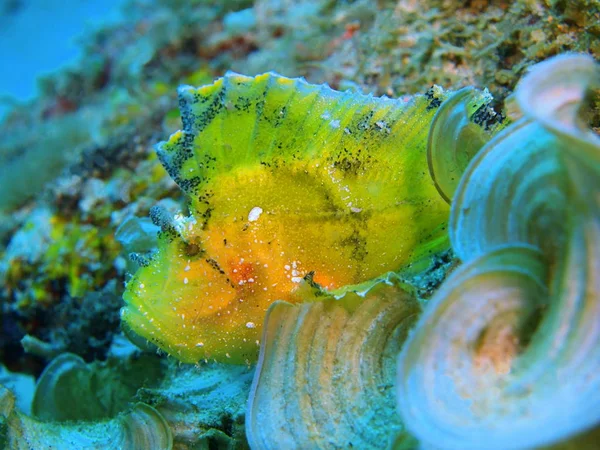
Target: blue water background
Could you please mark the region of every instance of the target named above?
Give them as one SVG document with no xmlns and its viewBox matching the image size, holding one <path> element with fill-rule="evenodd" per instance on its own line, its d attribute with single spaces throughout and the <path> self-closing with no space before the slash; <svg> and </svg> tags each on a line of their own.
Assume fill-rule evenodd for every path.
<svg viewBox="0 0 600 450">
<path fill-rule="evenodd" d="M 91 28 L 101 26 L 106 23 L 119 20 L 123 0 L 0 0 L 0 119 L 14 101 L 29 101 L 37 95 L 37 79 L 40 75 L 52 72 L 73 63 L 80 55 L 81 50 L 77 43 L 77 38 Z"/>
</svg>

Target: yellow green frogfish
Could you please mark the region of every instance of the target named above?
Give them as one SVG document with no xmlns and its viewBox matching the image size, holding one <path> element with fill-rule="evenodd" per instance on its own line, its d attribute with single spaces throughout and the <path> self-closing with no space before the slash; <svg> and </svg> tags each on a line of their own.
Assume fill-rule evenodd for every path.
<svg viewBox="0 0 600 450">
<path fill-rule="evenodd" d="M 128 327 L 184 363 L 208 359 L 236 363 L 251 362 L 257 359 L 264 315 L 270 304 L 277 300 L 299 302 L 324 296 L 345 286 L 358 284 L 399 268 L 447 245 L 446 228 L 450 205 L 439 195 L 427 169 L 426 145 L 430 125 L 444 93 L 431 94 L 396 100 L 344 92 L 271 73 L 250 77 L 229 73 L 212 84 L 197 88 L 185 86 L 178 89 L 183 128 L 157 147 L 158 155 L 164 167 L 189 198 L 190 217 L 171 218 L 157 209 L 150 214 L 161 227 L 157 252 L 128 281 L 121 315 Z"/>
</svg>

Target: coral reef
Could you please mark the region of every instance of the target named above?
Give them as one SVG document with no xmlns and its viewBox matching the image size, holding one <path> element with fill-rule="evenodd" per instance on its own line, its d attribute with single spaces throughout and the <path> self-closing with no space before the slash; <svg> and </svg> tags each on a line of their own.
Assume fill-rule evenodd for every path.
<svg viewBox="0 0 600 450">
<path fill-rule="evenodd" d="M 14 410 L 14 395 L 4 387 L 0 385 L 0 447 L 15 450 L 27 450 L 33 448 L 66 448 L 65 444 L 73 448 L 84 448 L 92 450 L 115 448 L 134 450 L 145 448 L 150 448 L 160 450 L 172 450 L 172 437 L 171 430 L 159 414 L 150 406 L 143 404 L 136 405 L 129 411 L 112 420 L 91 422 L 84 425 L 80 423 L 64 424 L 60 426 L 51 423 L 41 422 Z"/>
<path fill-rule="evenodd" d="M 522 117 L 483 147 L 465 172 L 453 199 L 450 233 L 453 248 L 463 263 L 432 298 L 400 356 L 397 389 L 400 411 L 408 429 L 423 442 L 438 448 L 530 448 L 552 444 L 598 425 L 600 398 L 598 394 L 600 358 L 598 351 L 600 308 L 599 259 L 600 219 L 600 138 L 583 126 L 578 116 L 588 86 L 600 82 L 600 70 L 592 59 L 583 55 L 565 55 L 537 65 L 518 87 L 516 98 Z"/>
<path fill-rule="evenodd" d="M 122 449 L 178 449 L 219 448 L 246 449 L 243 423 L 245 407 L 252 377 L 252 370 L 245 366 L 226 366 L 215 364 L 183 367 L 153 355 L 140 355 L 138 351 L 127 350 L 126 355 L 113 353 L 105 363 L 86 363 L 76 355 L 63 353 L 48 365 L 37 384 L 31 416 L 14 408 L 14 396 L 5 388 L 0 385 L 0 448 L 18 449 L 25 448 L 65 448 L 65 443 L 78 448 L 93 449 L 107 449 L 119 444 Z"/>
<path fill-rule="evenodd" d="M 396 419 L 391 393 L 380 388 L 393 385 L 393 367 L 384 361 L 399 354 L 408 320 L 420 310 L 411 295 L 374 289 L 388 278 L 368 282 L 369 276 L 318 287 L 316 292 L 297 287 L 303 306 L 274 302 L 268 312 L 246 418 L 247 435 L 251 448 L 275 448 L 283 443 L 287 448 L 373 446 L 387 438 L 392 445 L 415 445 L 412 435 L 424 444 L 442 448 L 481 448 L 494 435 L 493 448 L 525 448 L 556 443 L 596 425 L 597 325 L 598 287 L 594 281 L 598 216 L 597 189 L 599 138 L 582 127 L 578 115 L 587 87 L 598 79 L 596 63 L 584 56 L 567 55 L 537 66 L 523 81 L 515 95 L 522 112 L 514 113 L 513 123 L 495 137 L 478 111 L 486 101 L 469 89 L 459 91 L 442 102 L 430 127 L 427 152 L 429 169 L 441 198 L 452 202 L 451 239 L 462 264 L 425 305 L 423 313 L 401 354 L 396 388 L 401 415 Z M 213 217 L 241 217 L 239 226 L 244 233 L 263 212 L 254 215 L 250 205 L 268 203 L 269 183 L 261 181 L 260 201 L 236 192 L 236 184 L 248 178 L 262 180 L 261 175 L 237 175 L 213 188 L 212 176 L 219 180 L 221 152 L 228 156 L 239 152 L 234 140 L 223 148 L 229 113 L 241 123 L 251 105 L 257 81 L 270 75 L 252 79 L 233 75 L 201 89 L 184 88 L 182 107 L 187 127 L 157 149 L 168 171 L 191 198 L 191 211 L 200 217 L 178 222 L 157 211 L 155 221 L 162 226 L 162 242 L 175 247 L 171 252 L 161 249 L 140 271 L 148 270 L 149 278 L 132 280 L 137 296 L 166 268 L 190 266 L 189 245 L 202 255 L 219 258 L 201 248 L 211 237 L 196 238 L 195 226 L 210 235 Z M 175 331 L 156 325 L 149 334 L 145 327 L 161 319 L 156 300 L 138 306 L 140 314 L 151 317 L 138 329 L 126 309 L 124 316 L 135 329 L 171 352 L 196 341 L 193 325 L 206 329 L 206 325 L 192 321 L 192 333 L 165 344 Z M 305 176 L 324 165 L 330 175 L 338 168 L 329 146 L 336 146 L 335 131 L 327 130 L 326 139 L 310 117 L 299 120 L 305 133 L 316 137 L 323 160 L 314 157 L 311 141 L 304 145 L 312 163 L 302 165 Z M 250 136 L 237 129 L 244 149 L 225 170 L 247 169 L 254 148 L 263 149 L 264 167 L 271 168 L 270 146 L 253 142 L 264 134 L 253 112 Z M 364 118 L 357 113 L 338 116 L 325 100 L 312 112 L 331 126 L 330 118 L 354 135 Z M 271 177 L 286 168 L 288 147 L 282 134 L 269 133 L 269 143 L 280 144 Z M 549 415 L 548 393 L 571 405 L 567 421 L 559 410 Z M 274 117 L 284 122 L 295 108 L 272 107 L 266 100 L 258 111 L 285 112 Z M 341 171 L 335 181 L 350 187 L 359 173 Z M 227 110 L 216 132 L 210 126 L 221 110 Z M 174 290 L 168 280 L 157 281 L 162 292 Z M 546 432 L 531 433 L 540 423 L 563 424 L 545 427 Z M 227 207 L 219 206 L 220 188 L 226 191 Z M 215 334 L 223 340 L 229 332 L 220 324 Z M 341 156 L 352 155 L 352 144 L 345 142 Z M 425 161 L 422 145 L 408 146 Z M 197 151 L 214 156 L 199 164 Z M 313 289 L 316 277 L 312 271 L 305 287 Z M 243 211 L 229 212 L 237 200 L 243 204 Z M 291 161 L 304 161 L 293 146 Z M 386 201 L 381 189 L 371 202 Z M 394 122 L 385 116 L 384 123 L 394 130 Z M 283 239 L 288 227 L 271 238 Z M 222 233 L 218 235 L 236 244 L 236 239 Z M 176 357 L 186 360 L 189 356 L 177 350 Z M 226 90 L 244 87 L 235 96 Z M 269 87 L 258 96 L 269 99 Z M 369 151 L 379 159 L 387 153 Z M 347 289 L 344 282 L 362 286 Z M 571 326 L 572 339 L 563 333 Z M 180 276 L 194 272 L 182 268 Z M 211 151 L 215 135 L 218 147 Z"/>
<path fill-rule="evenodd" d="M 598 1 L 558 2 L 472 2 L 460 5 L 448 0 L 353 2 L 210 1 L 175 2 L 131 0 L 126 7 L 125 20 L 99 29 L 83 38 L 84 55 L 78 64 L 41 79 L 41 97 L 23 106 L 15 105 L 0 126 L 0 172 L 2 176 L 4 213 L 0 213 L 0 259 L 13 234 L 31 224 L 31 199 L 48 207 L 51 214 L 67 221 L 114 230 L 130 215 L 146 216 L 148 209 L 163 197 L 182 198 L 153 155 L 152 144 L 179 128 L 175 87 L 182 83 L 201 85 L 230 69 L 252 74 L 275 69 L 289 76 L 304 76 L 310 81 L 392 96 L 425 91 L 436 82 L 451 90 L 467 85 L 489 86 L 497 109 L 530 65 L 559 51 L 582 50 L 597 56 Z M 2 322 L 16 323 L 6 333 L 1 348 L 14 348 L 25 332 L 40 337 L 52 331 L 37 323 L 44 306 L 35 301 L 20 302 L 21 292 L 29 296 L 31 270 L 14 271 L 13 290 L 3 293 Z M 100 252 L 94 262 L 102 267 L 104 281 L 113 276 L 123 282 L 127 265 L 122 255 L 113 259 Z M 69 298 L 69 284 L 52 282 L 52 303 Z M 600 127 L 599 96 L 596 90 L 588 118 L 593 128 Z M 116 196 L 97 195 L 105 188 L 117 188 Z M 51 283 L 38 278 L 38 294 Z M 20 173 L 37 173 L 26 185 Z M 85 277 L 92 274 L 94 266 L 82 266 Z M 293 20 L 291 14 L 300 14 L 305 20 Z M 95 209 L 105 212 L 95 218 Z"/>
<path fill-rule="evenodd" d="M 16 372 L 9 372 L 4 366 L 0 366 L 0 384 L 11 391 L 15 396 L 15 408 L 24 413 L 29 414 L 31 410 L 31 406 L 35 385 L 35 380 L 31 375 L 27 375 Z"/>
<path fill-rule="evenodd" d="M 394 265 L 394 284 L 424 310 L 402 358 L 449 369 L 444 380 L 434 370 L 421 379 L 403 362 L 400 377 L 366 391 L 386 405 L 381 411 L 398 435 L 390 437 L 395 448 L 416 448 L 420 445 L 477 447 L 477 435 L 463 432 L 460 444 L 447 439 L 447 423 L 435 411 L 451 411 L 464 420 L 451 434 L 477 425 L 514 447 L 595 448 L 598 442 L 597 411 L 586 412 L 582 397 L 598 410 L 593 369 L 598 366 L 595 328 L 597 296 L 593 276 L 580 271 L 598 257 L 591 244 L 597 222 L 597 144 L 583 124 L 600 131 L 600 89 L 593 85 L 581 101 L 582 77 L 563 72 L 565 80 L 579 80 L 567 90 L 581 110 L 575 121 L 573 107 L 555 108 L 559 90 L 547 90 L 551 65 L 524 81 L 516 102 L 509 96 L 533 64 L 564 51 L 581 51 L 599 59 L 600 4 L 597 0 L 541 1 L 360 0 L 344 2 L 271 0 L 129 0 L 122 20 L 83 36 L 84 55 L 78 63 L 40 79 L 41 96 L 26 104 L 13 106 L 0 126 L 0 361 L 8 368 L 0 377 L 18 398 L 3 389 L 0 395 L 0 448 L 61 448 L 70 439 L 94 448 L 113 448 L 105 439 L 122 439 L 122 445 L 192 448 L 247 448 L 243 420 L 254 367 L 200 363 L 198 367 L 140 353 L 123 344 L 118 314 L 124 282 L 165 243 L 152 235 L 157 227 L 145 219 L 156 204 L 169 213 L 154 217 L 184 217 L 191 203 L 165 170 L 152 145 L 181 128 L 175 88 L 181 84 L 204 85 L 232 70 L 252 76 L 272 70 L 344 91 L 390 96 L 410 105 L 410 93 L 441 102 L 425 114 L 420 136 L 420 178 L 434 181 L 430 192 L 443 210 L 443 201 L 455 198 L 449 226 L 452 248 L 420 261 Z M 63 354 L 60 370 L 91 387 L 92 392 L 66 391 L 65 400 L 79 392 L 92 405 L 117 399 L 113 406 L 81 423 L 42 421 L 29 415 L 28 381 L 16 382 L 22 373 L 41 377 L 38 389 L 56 400 L 67 383 L 43 387 L 47 372 Z M 342 304 L 383 287 L 389 275 L 333 293 L 322 279 L 302 280 L 297 296 L 310 302 L 291 306 L 279 303 L 266 327 L 304 323 L 295 313 L 316 311 L 326 297 L 351 320 L 358 306 Z M 272 359 L 276 343 L 259 335 L 267 303 L 253 322 L 252 354 L 256 357 L 258 339 L 266 358 L 254 387 L 254 417 L 266 417 L 260 408 L 283 393 L 267 380 L 284 365 Z M 485 304 L 467 304 L 468 315 L 451 308 L 475 299 L 475 281 L 504 294 L 499 283 L 512 283 L 515 301 L 499 307 L 513 308 L 503 316 L 483 315 L 475 321 L 473 311 L 488 311 Z M 306 448 L 298 438 L 327 428 L 327 420 L 315 424 L 312 409 L 285 410 L 294 427 L 282 427 L 280 432 Z M 429 409 L 429 389 L 443 385 L 468 389 L 479 414 L 468 416 L 462 399 L 440 396 L 440 409 Z M 123 391 L 115 379 L 134 367 L 138 358 L 161 370 L 159 385 L 134 378 Z M 274 337 L 291 344 L 288 355 L 309 344 L 314 350 L 311 361 L 318 361 L 319 343 L 298 342 L 299 333 Z M 264 206 L 252 204 L 241 216 L 254 227 L 267 217 Z M 364 393 L 350 392 L 334 404 L 352 411 L 353 397 L 363 406 Z M 306 400 L 289 379 L 282 381 L 295 405 L 306 406 Z M 415 395 L 400 398 L 401 416 L 392 413 L 396 386 Z M 490 89 L 466 109 L 469 96 L 466 85 Z M 307 368 L 300 359 L 285 366 L 286 373 L 302 376 Z M 492 410 L 491 405 L 523 408 L 531 417 Z M 523 148 L 523 136 L 530 145 L 521 153 L 506 151 L 506 159 L 497 158 L 501 148 Z M 126 330 L 136 344 L 153 352 L 157 348 Z M 456 347 L 435 338 L 445 331 L 457 338 Z M 356 421 L 358 428 L 379 421 L 375 414 Z M 248 415 L 250 433 L 260 437 L 260 425 Z M 65 411 L 49 408 L 46 419 L 60 419 Z M 343 370 L 345 384 L 353 386 L 354 369 Z M 134 443 L 131 431 L 156 441 Z M 364 442 L 348 433 L 334 442 Z M 502 394 L 507 403 L 489 403 L 494 393 Z M 260 438 L 251 445 L 269 447 L 270 437 Z M 424 434 L 422 419 L 439 428 Z M 455 313 L 457 326 L 438 318 Z M 414 402 L 428 412 L 415 418 Z M 493 108 L 473 109 L 482 98 Z M 331 391 L 312 384 L 312 394 Z M 74 409 L 72 419 L 84 419 L 85 413 Z M 321 435 L 311 434 L 309 442 L 324 442 Z M 386 365 L 381 375 L 388 381 L 392 370 Z M 311 142 L 299 129 L 295 140 Z M 311 245 L 317 246 L 323 237 L 318 232 Z M 464 329 L 476 336 L 460 340 Z M 510 246 L 494 253 L 492 244 Z M 441 360 L 420 359 L 442 354 Z M 465 168 L 474 156 L 473 171 Z M 542 433 L 532 426 L 545 423 Z M 349 328 L 340 334 L 355 336 Z M 447 272 L 456 274 L 444 283 Z M 509 391 L 514 386 L 532 389 Z"/>
<path fill-rule="evenodd" d="M 171 428 L 176 448 L 184 449 L 209 448 L 244 449 L 248 448 L 245 435 L 244 420 L 246 404 L 254 370 L 247 366 L 236 366 L 212 363 L 196 366 L 182 365 L 172 363 L 162 385 L 154 389 L 144 388 L 139 391 L 137 398 L 142 401 L 154 406 L 164 418 Z"/>
</svg>

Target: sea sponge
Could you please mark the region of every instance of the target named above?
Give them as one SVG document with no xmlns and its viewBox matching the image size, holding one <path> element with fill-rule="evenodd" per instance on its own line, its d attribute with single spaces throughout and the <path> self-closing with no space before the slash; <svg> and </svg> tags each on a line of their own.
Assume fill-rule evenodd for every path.
<svg viewBox="0 0 600 450">
<path fill-rule="evenodd" d="M 185 363 L 207 358 L 237 362 L 256 360 L 260 331 L 267 308 L 276 300 L 296 302 L 327 296 L 346 286 L 363 283 L 390 271 L 395 271 L 447 245 L 446 224 L 450 207 L 437 191 L 427 169 L 426 146 L 431 121 L 445 95 L 438 87 L 427 95 L 398 100 L 342 92 L 269 73 L 252 77 L 229 73 L 212 84 L 198 88 L 185 86 L 178 89 L 184 129 L 157 146 L 157 152 L 167 171 L 189 197 L 191 217 L 172 216 L 157 208 L 150 215 L 161 228 L 158 250 L 150 260 L 138 259 L 143 265 L 127 284 L 121 318 L 132 329 Z M 473 96 L 472 104 L 485 104 L 481 94 Z"/>
</svg>

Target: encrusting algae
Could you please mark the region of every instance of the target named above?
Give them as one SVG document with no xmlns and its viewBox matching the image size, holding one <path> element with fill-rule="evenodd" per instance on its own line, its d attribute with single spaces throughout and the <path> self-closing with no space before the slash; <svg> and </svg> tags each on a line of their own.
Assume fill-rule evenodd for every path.
<svg viewBox="0 0 600 450">
<path fill-rule="evenodd" d="M 210 358 L 232 362 L 247 362 L 256 360 L 262 324 L 269 305 L 277 299 L 295 303 L 338 293 L 387 273 L 398 270 L 448 245 L 446 227 L 450 207 L 437 191 L 427 168 L 426 147 L 432 119 L 447 94 L 435 87 L 428 95 L 396 100 L 335 91 L 324 85 L 311 85 L 300 79 L 289 79 L 270 72 L 253 78 L 230 73 L 212 84 L 198 88 L 183 86 L 179 91 L 184 129 L 156 148 L 161 162 L 189 198 L 191 217 L 171 216 L 157 208 L 150 216 L 161 228 L 158 250 L 148 259 L 138 257 L 141 267 L 127 285 L 122 317 L 129 327 L 184 363 Z M 467 104 L 470 118 L 487 107 L 488 96 L 478 91 Z"/>
</svg>

